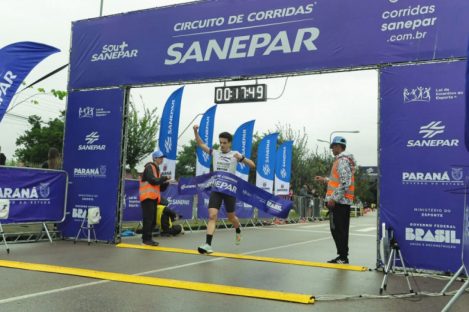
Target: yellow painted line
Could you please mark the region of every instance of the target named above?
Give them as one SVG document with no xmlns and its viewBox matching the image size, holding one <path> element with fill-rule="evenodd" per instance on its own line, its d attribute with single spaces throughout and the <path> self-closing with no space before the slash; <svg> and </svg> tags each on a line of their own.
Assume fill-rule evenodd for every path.
<svg viewBox="0 0 469 312">
<path fill-rule="evenodd" d="M 194 282 L 160 278 L 125 274 L 68 267 L 12 261 L 0 260 L 0 266 L 3 267 L 43 272 L 78 276 L 113 281 L 148 285 L 197 291 L 239 296 L 274 300 L 308 304 L 314 303 L 314 296 L 309 295 L 283 292 L 266 290 L 248 288 L 232 286 Z"/>
<path fill-rule="evenodd" d="M 316 262 L 278 258 L 264 257 L 248 255 L 237 254 L 227 253 L 215 252 L 208 255 L 208 256 L 229 258 L 234 259 L 250 260 L 294 265 L 316 267 L 335 269 L 357 271 L 368 271 L 367 267 L 353 265 Z M 149 250 L 168 252 L 188 254 L 201 255 L 195 250 L 183 249 L 177 248 L 165 247 L 142 245 L 120 243 L 115 246 L 122 248 L 140 249 Z"/>
</svg>

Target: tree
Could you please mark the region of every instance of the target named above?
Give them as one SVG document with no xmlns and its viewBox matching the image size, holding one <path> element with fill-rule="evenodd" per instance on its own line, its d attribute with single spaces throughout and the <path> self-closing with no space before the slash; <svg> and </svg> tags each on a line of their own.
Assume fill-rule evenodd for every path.
<svg viewBox="0 0 469 312">
<path fill-rule="evenodd" d="M 196 170 L 196 140 L 191 140 L 188 145 L 184 145 L 182 150 L 178 153 L 176 169 L 176 178 L 187 176 L 195 176 Z"/>
<path fill-rule="evenodd" d="M 143 113 L 143 117 L 139 118 L 136 108 L 132 101 L 129 102 L 130 109 L 127 118 L 127 130 L 128 128 L 127 136 L 128 140 L 127 145 L 126 163 L 129 167 L 134 175 L 136 171 L 135 168 L 138 163 L 149 154 L 154 151 L 156 143 L 156 136 L 160 123 L 157 113 L 157 108 L 150 110 L 144 106 Z"/>
<path fill-rule="evenodd" d="M 270 133 L 279 132 L 278 145 L 286 141 L 293 141 L 292 165 L 291 178 L 291 185 L 296 192 L 300 189 L 302 185 L 307 184 L 315 190 L 318 196 L 324 197 L 326 192 L 326 184 L 314 180 L 314 176 L 328 176 L 332 167 L 334 158 L 328 150 L 320 153 L 317 148 L 314 152 L 307 149 L 308 137 L 305 130 L 293 130 L 290 125 L 283 125 L 277 124 L 276 129 L 263 134 L 255 133 L 253 139 L 251 159 L 256 163 L 257 161 L 257 150 L 260 142 L 264 136 Z M 196 161 L 195 150 L 195 141 L 192 140 L 189 145 L 185 145 L 178 155 L 178 162 L 176 168 L 176 177 L 195 175 L 195 165 Z M 356 183 L 356 195 L 361 199 L 370 202 L 375 202 L 376 198 L 376 183 L 371 182 L 358 169 L 355 177 Z M 249 177 L 249 182 L 254 183 L 256 178 L 256 171 L 251 169 Z M 213 148 L 217 148 L 215 144 Z"/>
<path fill-rule="evenodd" d="M 184 145 L 181 150 L 178 154 L 177 158 L 176 173 L 176 180 L 180 177 L 189 176 L 195 176 L 196 170 L 196 140 L 191 140 L 188 145 Z M 219 149 L 219 144 L 213 144 L 212 149 Z"/>
<path fill-rule="evenodd" d="M 16 144 L 20 147 L 15 150 L 15 156 L 18 160 L 34 166 L 39 164 L 47 160 L 48 152 L 49 148 L 54 147 L 61 151 L 63 144 L 64 122 L 64 112 L 62 112 L 61 117 L 50 120 L 45 125 L 40 117 L 36 115 L 29 116 L 28 121 L 32 128 L 16 139 Z"/>
<path fill-rule="evenodd" d="M 283 124 L 277 123 L 275 132 L 279 133 L 278 145 L 282 144 L 286 141 L 293 141 L 292 161 L 291 172 L 291 180 L 290 184 L 293 189 L 299 189 L 304 184 L 309 184 L 311 177 L 311 168 L 308 164 L 309 151 L 307 147 L 308 137 L 304 128 L 302 131 L 298 130 L 293 130 L 289 124 Z"/>
<path fill-rule="evenodd" d="M 40 101 L 36 97 L 43 96 L 52 96 L 62 101 L 65 99 L 68 94 L 67 91 L 57 90 L 53 89 L 49 91 L 48 91 L 43 88 L 36 88 L 38 89 L 30 88 L 32 89 L 27 89 L 26 90 L 34 92 L 34 93 L 27 96 L 23 99 L 19 100 L 19 97 L 15 95 L 15 96 L 8 109 L 7 112 L 9 112 L 15 108 L 16 107 L 24 103 L 29 101 L 31 103 L 35 105 L 40 105 Z M 26 81 L 22 81 L 22 85 L 26 85 Z M 23 90 L 16 94 L 20 93 L 25 90 L 24 88 Z"/>
<path fill-rule="evenodd" d="M 355 194 L 356 198 L 361 200 L 363 202 L 372 203 L 376 203 L 377 195 L 377 183 L 376 179 L 372 179 L 367 175 L 366 171 L 361 168 L 357 168 L 355 178 L 355 182 L 356 190 Z"/>
<path fill-rule="evenodd" d="M 277 124 L 275 130 L 259 135 L 258 133 L 254 134 L 253 140 L 252 155 L 251 159 L 256 163 L 257 161 L 257 152 L 258 146 L 262 138 L 269 133 L 279 132 L 278 142 L 278 146 L 286 141 L 293 141 L 291 180 L 290 184 L 293 189 L 298 191 L 302 185 L 307 184 L 316 189 L 319 195 L 325 194 L 324 184 L 314 181 L 314 176 L 319 175 L 323 176 L 328 174 L 332 165 L 333 157 L 326 152 L 321 154 L 316 149 L 316 153 L 311 151 L 307 148 L 308 137 L 304 129 L 302 130 L 293 130 L 290 125 L 286 124 L 285 125 Z M 256 171 L 251 171 L 249 179 L 250 183 L 254 183 L 256 174 Z"/>
<path fill-rule="evenodd" d="M 63 143 L 65 111 L 61 111 L 59 117 L 45 122 L 38 115 L 32 115 L 28 117 L 28 123 L 31 125 L 31 129 L 26 131 L 23 135 L 17 138 L 16 143 L 18 147 L 15 151 L 15 156 L 18 160 L 14 163 L 23 162 L 33 166 L 38 166 L 47 159 L 49 148 L 54 147 L 61 151 Z M 7 112 L 9 112 L 17 106 L 28 101 L 35 105 L 39 105 L 40 101 L 36 98 L 39 96 L 52 96 L 61 101 L 63 101 L 67 95 L 66 91 L 55 90 L 47 91 L 42 88 L 32 88 L 27 90 L 34 92 L 34 93 L 21 100 L 16 96 Z M 24 81 L 22 84 L 25 85 Z"/>
<path fill-rule="evenodd" d="M 324 183 L 313 180 L 315 176 L 328 176 L 332 166 L 334 159 L 332 155 L 326 152 L 321 154 L 316 150 L 315 152 L 310 154 L 306 162 L 305 166 L 311 169 L 308 171 L 309 179 L 305 183 L 311 186 L 315 190 L 317 195 L 324 198 L 326 191 L 326 187 Z"/>
</svg>

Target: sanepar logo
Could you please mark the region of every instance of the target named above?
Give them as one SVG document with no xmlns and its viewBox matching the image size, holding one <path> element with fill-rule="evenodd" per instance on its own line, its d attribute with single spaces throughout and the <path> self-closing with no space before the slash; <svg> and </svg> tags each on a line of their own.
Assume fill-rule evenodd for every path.
<svg viewBox="0 0 469 312">
<path fill-rule="evenodd" d="M 443 138 L 433 139 L 445 133 L 446 127 L 441 121 L 431 121 L 431 122 L 420 127 L 419 134 L 421 135 L 421 139 L 412 140 L 408 140 L 407 146 L 412 148 L 417 147 L 455 147 L 459 146 L 459 139 L 451 139 Z"/>
<path fill-rule="evenodd" d="M 92 144 L 98 142 L 100 139 L 100 135 L 98 131 L 92 131 L 92 132 L 86 135 L 84 141 L 85 139 L 86 144 L 82 144 L 78 145 L 78 150 L 81 151 L 105 151 L 106 149 L 106 145 L 104 144 Z"/>
<path fill-rule="evenodd" d="M 3 102 L 4 95 L 5 96 L 6 96 L 8 89 L 12 86 L 14 81 L 17 77 L 12 71 L 8 71 L 3 75 L 3 79 L 1 80 L 0 81 L 0 106 Z"/>
<path fill-rule="evenodd" d="M 231 192 L 236 193 L 237 189 L 237 187 L 236 186 L 223 181 L 220 181 L 216 180 L 213 185 L 216 187 L 220 189 L 229 190 Z"/>
<path fill-rule="evenodd" d="M 138 49 L 128 49 L 128 44 L 124 41 L 120 44 L 109 44 L 103 45 L 100 53 L 93 54 L 91 58 L 91 62 L 114 60 L 132 58 L 136 58 L 138 53 Z"/>
</svg>

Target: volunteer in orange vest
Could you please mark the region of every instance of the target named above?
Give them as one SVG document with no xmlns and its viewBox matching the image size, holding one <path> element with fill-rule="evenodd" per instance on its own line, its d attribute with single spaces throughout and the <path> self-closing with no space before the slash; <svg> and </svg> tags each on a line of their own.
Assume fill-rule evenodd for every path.
<svg viewBox="0 0 469 312">
<path fill-rule="evenodd" d="M 161 176 L 159 166 L 163 163 L 164 155 L 161 151 L 157 150 L 152 155 L 153 162 L 150 162 L 145 165 L 145 168 L 140 181 L 139 193 L 142 210 L 142 217 L 143 221 L 142 238 L 143 244 L 153 246 L 157 246 L 158 242 L 152 240 L 152 232 L 156 224 L 156 213 L 157 205 L 162 201 L 161 192 L 167 188 L 170 178 L 165 176 Z"/>
<path fill-rule="evenodd" d="M 337 249 L 337 257 L 328 261 L 330 263 L 345 264 L 349 263 L 348 255 L 349 251 L 348 244 L 349 236 L 350 214 L 350 207 L 354 201 L 354 185 L 355 162 L 353 155 L 345 153 L 347 143 L 345 138 L 336 135 L 332 141 L 330 147 L 335 158 L 329 178 L 316 176 L 315 180 L 323 182 L 327 184 L 326 201 L 329 209 L 330 225 L 331 232 Z"/>
</svg>

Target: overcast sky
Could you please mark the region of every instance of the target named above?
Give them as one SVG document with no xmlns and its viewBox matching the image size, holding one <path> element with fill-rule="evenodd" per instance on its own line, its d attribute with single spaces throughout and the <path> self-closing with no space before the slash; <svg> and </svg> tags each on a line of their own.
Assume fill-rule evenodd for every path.
<svg viewBox="0 0 469 312">
<path fill-rule="evenodd" d="M 349 143 L 347 150 L 355 156 L 359 164 L 365 166 L 373 166 L 377 164 L 377 143 L 378 73 L 374 70 L 349 72 L 290 77 L 287 82 L 284 93 L 279 99 L 247 104 L 220 105 L 217 109 L 215 124 L 215 134 L 224 131 L 234 132 L 238 126 L 247 121 L 255 119 L 255 131 L 262 133 L 274 130 L 277 123 L 290 124 L 293 129 L 305 131 L 309 137 L 309 149 L 322 151 L 328 146 L 316 139 L 328 140 L 332 131 L 348 131 L 359 130 L 358 134 L 342 133 Z M 26 79 L 29 84 L 51 71 L 69 62 L 70 30 L 72 21 L 99 16 L 100 0 L 1 0 L 0 21 L 1 28 L 0 47 L 19 41 L 35 41 L 59 48 L 61 52 L 48 57 L 35 68 Z M 181 108 L 180 133 L 198 113 L 202 113 L 214 104 L 214 87 L 223 83 L 186 85 Z M 41 105 L 35 105 L 27 101 L 15 107 L 10 113 L 21 116 L 40 115 L 45 120 L 59 116 L 59 110 L 65 109 L 65 103 L 45 94 L 34 97 Z M 0 123 L 0 147 L 10 160 L 16 148 L 15 143 L 16 138 L 29 128 L 25 119 L 7 114 Z M 103 15 L 107 15 L 192 1 L 184 0 L 104 0 Z M 167 98 L 178 86 L 133 89 L 131 94 L 138 107 L 142 106 L 141 96 L 147 107 L 157 106 L 160 115 Z M 65 70 L 35 86 L 49 89 L 66 90 L 69 73 Z M 286 77 L 259 81 L 267 84 L 268 98 L 276 98 L 282 93 Z M 32 91 L 28 90 L 15 97 L 10 106 L 14 105 L 33 95 Z M 193 135 L 190 128 L 182 137 L 179 145 L 185 144 Z M 255 83 L 252 79 L 241 83 L 244 84 Z"/>
</svg>

